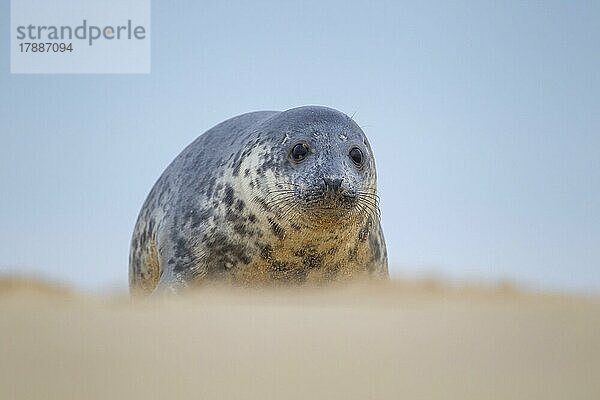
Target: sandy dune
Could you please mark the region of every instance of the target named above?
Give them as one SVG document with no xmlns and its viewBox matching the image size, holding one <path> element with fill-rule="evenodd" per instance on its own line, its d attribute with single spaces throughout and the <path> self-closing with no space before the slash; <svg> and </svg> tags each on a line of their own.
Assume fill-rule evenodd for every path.
<svg viewBox="0 0 600 400">
<path fill-rule="evenodd" d="M 364 284 L 324 289 L 254 291 L 210 288 L 188 298 L 160 302 L 154 301 L 132 302 L 125 298 L 98 299 L 41 283 L 0 280 L 0 399 L 340 399 L 600 399 L 600 303 L 599 299 L 522 293 L 507 287 L 482 289 L 450 288 L 434 283 L 414 283 Z"/>
</svg>

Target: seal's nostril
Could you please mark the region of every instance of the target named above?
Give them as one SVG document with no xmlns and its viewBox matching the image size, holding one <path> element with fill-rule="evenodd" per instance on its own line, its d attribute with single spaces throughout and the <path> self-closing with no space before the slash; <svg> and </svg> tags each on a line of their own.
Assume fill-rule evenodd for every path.
<svg viewBox="0 0 600 400">
<path fill-rule="evenodd" d="M 342 183 L 342 179 L 327 178 L 323 178 L 325 185 L 326 190 L 334 191 L 338 191 L 340 188 Z"/>
</svg>

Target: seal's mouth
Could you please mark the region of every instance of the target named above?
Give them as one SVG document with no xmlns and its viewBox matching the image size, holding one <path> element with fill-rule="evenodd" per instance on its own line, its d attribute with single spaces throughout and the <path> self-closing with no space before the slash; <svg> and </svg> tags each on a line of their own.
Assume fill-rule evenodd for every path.
<svg viewBox="0 0 600 400">
<path fill-rule="evenodd" d="M 286 189 L 274 189 L 268 196 L 268 206 L 278 210 L 278 216 L 294 223 L 319 224 L 345 224 L 359 221 L 365 218 L 379 219 L 379 199 L 376 193 L 369 191 L 353 191 L 347 190 L 338 185 L 330 185 L 327 181 L 325 185 L 310 188 L 297 186 Z"/>
<path fill-rule="evenodd" d="M 348 190 L 342 188 L 339 183 L 335 184 L 328 184 L 326 180 L 325 184 L 308 190 L 296 193 L 306 208 L 326 214 L 342 214 L 351 210 L 356 207 L 357 199 L 356 194 Z"/>
<path fill-rule="evenodd" d="M 315 223 L 345 223 L 357 218 L 360 214 L 358 206 L 358 197 L 354 194 L 339 190 L 335 191 L 327 190 L 315 190 L 301 198 L 303 213 L 308 219 Z"/>
<path fill-rule="evenodd" d="M 356 208 L 357 200 L 356 196 L 348 195 L 330 196 L 324 195 L 317 198 L 313 198 L 306 201 L 306 208 L 326 214 L 341 214 L 346 213 Z"/>
</svg>

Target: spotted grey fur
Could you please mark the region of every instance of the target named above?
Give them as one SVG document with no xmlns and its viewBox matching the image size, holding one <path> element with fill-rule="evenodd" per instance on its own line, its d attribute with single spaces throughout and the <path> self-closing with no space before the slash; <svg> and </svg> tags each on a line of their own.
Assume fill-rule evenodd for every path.
<svg viewBox="0 0 600 400">
<path fill-rule="evenodd" d="M 140 212 L 132 238 L 129 263 L 129 279 L 132 292 L 177 292 L 186 287 L 214 280 L 243 284 L 324 282 L 364 275 L 387 278 L 387 253 L 379 218 L 375 162 L 371 148 L 361 128 L 347 115 L 327 107 L 305 106 L 283 112 L 267 111 L 247 113 L 225 121 L 200 136 L 179 154 L 163 173 L 150 192 Z M 289 154 L 298 143 L 308 150 L 304 160 L 297 162 Z M 355 147 L 359 148 L 364 158 L 360 166 L 352 161 L 348 151 Z"/>
</svg>

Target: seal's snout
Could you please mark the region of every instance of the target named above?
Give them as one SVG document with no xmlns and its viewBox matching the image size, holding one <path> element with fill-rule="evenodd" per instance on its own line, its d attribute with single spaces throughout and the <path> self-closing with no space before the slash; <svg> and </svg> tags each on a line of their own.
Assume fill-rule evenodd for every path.
<svg viewBox="0 0 600 400">
<path fill-rule="evenodd" d="M 346 187 L 342 178 L 327 177 L 323 177 L 320 189 L 323 202 L 322 206 L 326 208 L 345 209 L 353 206 L 356 197 L 350 188 Z"/>
<path fill-rule="evenodd" d="M 341 191 L 342 179 L 340 178 L 334 178 L 324 177 L 323 179 L 324 183 L 324 187 L 323 188 L 325 193 L 330 194 L 335 194 L 340 192 Z"/>
<path fill-rule="evenodd" d="M 348 191 L 342 186 L 343 179 L 339 178 L 327 177 L 322 177 L 323 182 L 320 186 L 321 191 L 323 199 L 334 204 L 338 202 L 343 198 L 348 196 Z"/>
</svg>

